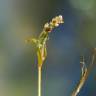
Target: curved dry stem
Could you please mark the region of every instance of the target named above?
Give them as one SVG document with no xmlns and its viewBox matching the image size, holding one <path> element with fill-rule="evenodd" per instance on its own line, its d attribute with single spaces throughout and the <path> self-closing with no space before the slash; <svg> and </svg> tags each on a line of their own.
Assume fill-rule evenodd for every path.
<svg viewBox="0 0 96 96">
<path fill-rule="evenodd" d="M 85 83 L 89 75 L 94 63 L 95 57 L 95 55 L 93 53 L 92 60 L 92 61 L 87 70 L 87 68 L 86 68 L 84 73 L 81 77 L 79 82 L 76 87 L 72 93 L 72 95 L 70 96 L 77 96 L 81 89 Z"/>
<path fill-rule="evenodd" d="M 86 70 L 84 74 L 81 78 L 78 84 L 77 85 L 77 86 L 73 92 L 71 96 L 77 96 L 77 95 L 80 91 L 84 84 L 88 76 L 88 71 Z"/>
</svg>

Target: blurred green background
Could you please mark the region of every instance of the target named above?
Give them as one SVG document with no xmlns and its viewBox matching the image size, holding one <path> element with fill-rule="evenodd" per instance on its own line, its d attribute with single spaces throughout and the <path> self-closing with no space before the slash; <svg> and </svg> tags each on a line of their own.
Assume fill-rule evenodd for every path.
<svg viewBox="0 0 96 96">
<path fill-rule="evenodd" d="M 37 96 L 37 60 L 36 56 L 35 47 L 30 44 L 25 44 L 25 39 L 29 37 L 37 37 L 40 33 L 42 30 L 44 24 L 49 21 L 54 17 L 60 14 L 63 15 L 65 23 L 59 27 L 54 30 L 53 31 L 48 42 L 48 56 L 46 61 L 44 65 L 43 64 L 42 79 L 42 96 L 70 96 L 79 79 L 81 75 L 81 68 L 79 63 L 80 61 L 80 56 L 83 54 L 88 65 L 90 61 L 89 57 L 91 57 L 91 48 L 92 48 L 96 47 L 96 0 L 41 0 L 0 0 L 0 96 Z M 78 96 L 96 96 L 96 66 L 94 66 L 88 79 Z"/>
</svg>

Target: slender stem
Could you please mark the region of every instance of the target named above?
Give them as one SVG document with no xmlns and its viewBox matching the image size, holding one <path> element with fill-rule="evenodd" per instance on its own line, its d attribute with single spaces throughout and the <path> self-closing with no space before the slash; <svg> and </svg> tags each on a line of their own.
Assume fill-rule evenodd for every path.
<svg viewBox="0 0 96 96">
<path fill-rule="evenodd" d="M 42 77 L 41 73 L 42 75 L 41 67 L 40 65 L 38 68 L 38 96 L 41 96 L 41 75 Z"/>
<path fill-rule="evenodd" d="M 77 96 L 77 95 L 80 91 L 84 84 L 88 76 L 88 71 L 86 69 L 85 72 L 83 76 L 81 78 L 78 84 L 77 85 L 77 86 L 72 93 L 72 95 L 70 96 Z"/>
<path fill-rule="evenodd" d="M 84 74 L 82 75 L 84 76 L 81 76 L 80 80 L 77 85 L 77 86 L 72 93 L 72 95 L 70 96 L 77 96 L 81 89 L 85 83 L 92 68 L 94 63 L 95 58 L 95 54 L 94 56 L 93 54 L 91 63 L 88 68 L 89 69 L 86 69 Z"/>
</svg>

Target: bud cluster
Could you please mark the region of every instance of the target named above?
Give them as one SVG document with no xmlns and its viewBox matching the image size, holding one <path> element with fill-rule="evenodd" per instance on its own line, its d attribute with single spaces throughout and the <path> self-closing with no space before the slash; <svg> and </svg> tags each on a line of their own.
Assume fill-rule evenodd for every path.
<svg viewBox="0 0 96 96">
<path fill-rule="evenodd" d="M 44 25 L 44 29 L 42 29 L 46 32 L 51 32 L 53 28 L 57 27 L 61 24 L 64 23 L 63 17 L 60 15 L 58 16 L 57 16 L 54 18 L 53 18 L 51 22 L 47 23 Z"/>
</svg>

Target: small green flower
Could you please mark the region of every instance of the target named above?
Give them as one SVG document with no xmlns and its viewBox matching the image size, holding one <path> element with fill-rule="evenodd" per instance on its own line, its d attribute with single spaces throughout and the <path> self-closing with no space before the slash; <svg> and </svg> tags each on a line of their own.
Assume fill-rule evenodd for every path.
<svg viewBox="0 0 96 96">
<path fill-rule="evenodd" d="M 64 23 L 63 18 L 60 14 L 59 16 L 57 16 L 54 18 L 53 18 L 51 22 L 45 24 L 43 30 L 40 34 L 38 38 L 29 38 L 26 40 L 24 41 L 27 43 L 34 43 L 36 46 L 37 51 L 38 65 L 38 96 L 41 96 L 41 84 L 42 78 L 41 80 L 42 74 L 42 66 L 47 56 L 46 43 L 49 38 L 49 33 L 53 31 L 51 30 L 54 29 L 54 28 L 60 26 L 58 25 Z"/>
<path fill-rule="evenodd" d="M 57 27 L 61 24 L 64 23 L 63 17 L 60 15 L 58 16 L 57 16 L 54 18 L 53 18 L 51 22 L 45 24 L 43 30 L 37 39 L 35 38 L 29 38 L 26 40 L 24 41 L 28 43 L 31 42 L 29 43 L 34 43 L 36 45 L 37 51 L 38 62 L 38 66 L 42 66 L 43 63 L 47 56 L 46 45 L 46 41 L 47 41 L 49 37 L 49 33 L 53 31 L 52 30 L 56 27 Z"/>
</svg>

